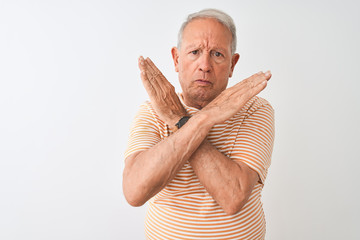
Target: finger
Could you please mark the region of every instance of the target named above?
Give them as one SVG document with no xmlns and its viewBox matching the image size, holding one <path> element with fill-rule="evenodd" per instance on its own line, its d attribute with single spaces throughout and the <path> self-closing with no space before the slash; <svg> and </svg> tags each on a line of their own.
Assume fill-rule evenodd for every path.
<svg viewBox="0 0 360 240">
<path fill-rule="evenodd" d="M 261 92 L 265 87 L 266 89 L 267 84 L 270 79 L 272 75 L 270 71 L 271 70 L 269 70 L 264 73 L 262 71 L 250 77 L 250 81 L 252 82 L 251 95 L 254 96 Z"/>
<path fill-rule="evenodd" d="M 271 77 L 271 73 L 270 71 L 266 71 L 265 73 L 261 71 L 257 73 L 250 77 L 250 80 L 254 82 L 256 87 L 257 83 L 258 84 L 262 83 L 264 81 L 268 81 Z"/>
<path fill-rule="evenodd" d="M 152 83 L 156 88 L 158 96 L 160 96 L 163 98 L 175 95 L 177 99 L 178 98 L 175 92 L 175 88 L 173 86 L 165 77 L 152 61 L 149 57 L 145 60 L 145 64 L 146 66 L 148 71 L 147 71 L 149 78 L 153 78 L 149 80 L 153 82 Z M 172 100 L 172 97 L 168 98 Z"/>
<path fill-rule="evenodd" d="M 147 60 L 150 58 L 145 59 L 141 58 L 143 59 L 140 59 L 140 63 L 143 70 L 144 81 L 143 82 L 151 101 L 156 101 L 160 99 L 164 99 L 166 96 L 166 92 L 164 89 L 164 85 L 166 84 L 159 83 L 159 77 L 154 71 Z"/>
<path fill-rule="evenodd" d="M 161 71 L 160 71 L 152 61 L 149 57 L 148 59 L 147 57 L 146 62 L 150 72 L 155 75 L 162 75 Z"/>
<path fill-rule="evenodd" d="M 141 73 L 140 74 L 141 79 L 144 86 L 149 95 L 154 91 L 154 87 L 151 81 L 150 82 L 147 74 L 147 70 L 145 65 L 145 61 L 143 57 L 141 55 L 138 60 L 138 65 Z"/>
<path fill-rule="evenodd" d="M 270 70 L 269 70 L 267 71 L 266 71 L 264 75 L 265 75 L 266 80 L 269 81 L 272 76 L 272 74 Z"/>
<path fill-rule="evenodd" d="M 264 73 L 261 71 L 257 73 L 246 79 L 245 80 L 245 81 L 248 85 L 251 88 L 255 87 L 260 84 L 265 84 L 263 83 L 264 81 L 267 82 L 271 77 L 271 73 L 272 72 L 268 71 Z"/>
<path fill-rule="evenodd" d="M 153 86 L 151 87 L 155 89 L 158 88 L 159 86 L 159 85 L 156 80 L 154 75 L 152 72 L 152 70 L 149 65 L 147 61 L 141 56 L 139 59 L 139 66 L 143 77 L 142 79 L 146 81 Z"/>
<path fill-rule="evenodd" d="M 146 58 L 143 63 L 144 63 L 144 72 L 146 75 L 148 79 L 151 83 L 155 89 L 160 89 L 162 84 L 161 83 L 161 79 L 159 79 L 159 75 L 155 72 L 153 68 L 150 64 L 148 60 L 150 59 L 148 58 Z"/>
<path fill-rule="evenodd" d="M 254 96 L 258 94 L 263 90 L 266 88 L 267 84 L 267 80 L 265 80 L 263 81 L 254 87 L 252 89 L 252 96 Z"/>
<path fill-rule="evenodd" d="M 229 92 L 241 98 L 246 97 L 244 98 L 249 98 L 249 99 L 254 96 L 261 92 L 267 85 L 268 80 L 271 78 L 271 73 L 272 72 L 268 71 L 264 73 L 261 71 L 255 74 L 254 74 L 248 78 L 238 83 L 229 89 L 230 90 Z"/>
<path fill-rule="evenodd" d="M 146 69 L 143 56 L 140 56 L 138 59 L 138 66 L 141 72 L 145 72 Z"/>
<path fill-rule="evenodd" d="M 148 59 L 147 57 L 146 61 L 148 68 L 149 72 L 153 75 L 160 84 L 166 84 L 168 82 L 164 75 L 162 73 L 156 66 L 149 57 Z"/>
</svg>

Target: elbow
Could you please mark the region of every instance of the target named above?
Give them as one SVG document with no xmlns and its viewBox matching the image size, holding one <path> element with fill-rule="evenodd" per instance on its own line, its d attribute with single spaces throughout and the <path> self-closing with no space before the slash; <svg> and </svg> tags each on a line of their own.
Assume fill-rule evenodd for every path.
<svg viewBox="0 0 360 240">
<path fill-rule="evenodd" d="M 240 212 L 242 208 L 242 206 L 240 207 L 233 204 L 232 206 L 228 206 L 223 208 L 224 212 L 228 215 L 234 215 Z"/>
<path fill-rule="evenodd" d="M 129 198 L 125 196 L 125 198 L 129 204 L 130 205 L 133 207 L 139 207 L 143 206 L 145 202 L 141 201 L 140 201 L 137 199 L 133 198 Z"/>
<path fill-rule="evenodd" d="M 248 200 L 243 198 L 243 197 L 241 197 L 234 200 L 228 202 L 222 207 L 224 211 L 227 215 L 234 215 L 240 212 L 247 201 L 245 200 Z"/>
<path fill-rule="evenodd" d="M 146 201 L 143 200 L 139 194 L 136 194 L 136 191 L 127 191 L 127 189 L 124 185 L 123 189 L 123 193 L 126 200 L 129 204 L 130 205 L 134 207 L 139 207 L 145 204 Z"/>
<path fill-rule="evenodd" d="M 124 178 L 123 181 L 123 194 L 126 200 L 131 206 L 135 207 L 139 207 L 145 204 L 146 202 L 142 196 L 141 191 L 139 191 L 137 187 L 132 184 L 129 184 L 126 180 L 128 179 Z"/>
<path fill-rule="evenodd" d="M 143 205 L 146 201 L 143 200 L 141 192 L 142 192 L 138 185 L 134 184 L 134 183 L 133 179 L 129 175 L 129 171 L 126 170 L 128 169 L 125 169 L 123 174 L 123 178 L 122 185 L 123 194 L 126 200 L 131 206 L 135 207 L 139 207 Z"/>
</svg>

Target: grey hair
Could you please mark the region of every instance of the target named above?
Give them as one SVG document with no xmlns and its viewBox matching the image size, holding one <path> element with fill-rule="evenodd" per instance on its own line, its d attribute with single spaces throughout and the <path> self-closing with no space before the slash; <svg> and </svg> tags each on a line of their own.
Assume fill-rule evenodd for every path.
<svg viewBox="0 0 360 240">
<path fill-rule="evenodd" d="M 188 16 L 186 20 L 182 25 L 179 31 L 178 36 L 178 42 L 177 47 L 180 49 L 182 41 L 183 33 L 184 30 L 187 25 L 192 21 L 196 19 L 205 18 L 212 18 L 216 20 L 222 24 L 229 29 L 232 35 L 231 49 L 231 53 L 233 54 L 235 53 L 237 40 L 236 33 L 236 28 L 233 20 L 229 15 L 222 11 L 215 9 L 205 9 L 200 11 L 189 15 Z"/>
</svg>

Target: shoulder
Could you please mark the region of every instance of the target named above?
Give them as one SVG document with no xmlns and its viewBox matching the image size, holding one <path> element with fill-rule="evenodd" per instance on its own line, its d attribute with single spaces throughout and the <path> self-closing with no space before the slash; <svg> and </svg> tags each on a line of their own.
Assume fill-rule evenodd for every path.
<svg viewBox="0 0 360 240">
<path fill-rule="evenodd" d="M 150 101 L 146 101 L 142 103 L 139 108 L 139 113 L 145 115 L 152 116 L 154 119 L 157 118 L 157 115 Z"/>
<path fill-rule="evenodd" d="M 256 96 L 255 96 L 249 100 L 240 111 L 237 115 L 239 115 L 247 117 L 260 110 L 265 111 L 271 112 L 273 115 L 274 111 L 274 110 L 271 104 L 266 99 Z"/>
<path fill-rule="evenodd" d="M 146 101 L 140 105 L 140 108 L 137 115 L 137 118 L 145 118 L 148 120 L 146 121 L 155 125 L 159 128 L 162 129 L 166 128 L 166 126 L 165 122 L 160 119 L 160 118 L 156 113 L 150 101 Z"/>
<path fill-rule="evenodd" d="M 151 101 L 146 101 L 142 103 L 139 108 L 140 108 L 141 111 L 145 111 L 149 112 L 149 113 L 153 111 L 153 108 L 150 102 Z"/>
<path fill-rule="evenodd" d="M 273 118 L 274 112 L 274 110 L 272 106 L 266 99 L 256 96 L 253 97 L 241 108 L 242 109 L 226 122 L 236 122 L 241 124 L 245 120 L 247 119 L 256 113 L 265 112 L 263 113 L 269 117 L 267 118 Z"/>
<path fill-rule="evenodd" d="M 155 111 L 152 106 L 150 102 L 148 101 L 144 101 L 139 107 L 137 113 L 135 117 L 135 119 L 145 119 L 148 121 L 146 122 L 151 122 L 156 123 L 157 121 L 156 122 L 157 117 Z"/>
<path fill-rule="evenodd" d="M 256 96 L 252 98 L 247 102 L 247 103 L 242 110 L 244 110 L 248 112 L 252 112 L 258 110 L 260 108 L 264 108 L 273 109 L 273 108 L 269 102 L 266 99 Z"/>
</svg>

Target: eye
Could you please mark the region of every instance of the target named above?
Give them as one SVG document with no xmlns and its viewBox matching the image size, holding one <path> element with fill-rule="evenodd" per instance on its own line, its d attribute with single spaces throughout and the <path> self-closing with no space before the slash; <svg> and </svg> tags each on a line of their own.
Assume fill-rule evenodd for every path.
<svg viewBox="0 0 360 240">
<path fill-rule="evenodd" d="M 216 51 L 215 53 L 214 51 L 214 56 L 217 57 L 221 57 L 224 55 L 221 53 Z"/>
<path fill-rule="evenodd" d="M 195 50 L 191 51 L 191 54 L 196 55 L 199 53 L 199 50 Z"/>
</svg>

